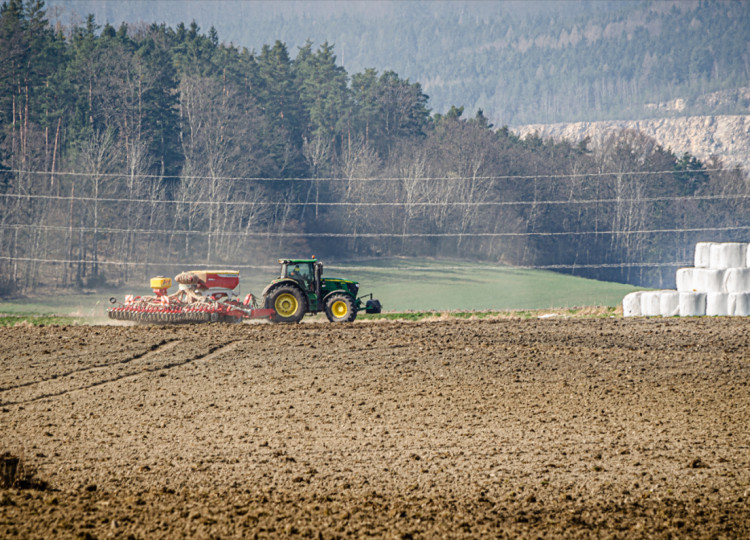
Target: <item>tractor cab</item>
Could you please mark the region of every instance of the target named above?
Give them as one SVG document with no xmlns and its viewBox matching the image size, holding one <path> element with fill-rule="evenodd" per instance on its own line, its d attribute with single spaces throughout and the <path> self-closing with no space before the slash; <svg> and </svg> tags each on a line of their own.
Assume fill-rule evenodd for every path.
<svg viewBox="0 0 750 540">
<path fill-rule="evenodd" d="M 310 304 L 309 308 L 316 309 L 317 300 L 320 298 L 321 288 L 322 263 L 314 259 L 296 260 L 284 259 L 280 259 L 281 271 L 280 279 L 293 279 L 307 295 Z"/>
<path fill-rule="evenodd" d="M 315 292 L 315 283 L 320 280 L 320 271 L 319 267 L 322 267 L 322 263 L 314 260 L 282 260 L 278 260 L 281 265 L 281 273 L 280 278 L 286 278 L 295 280 L 306 290 Z"/>
</svg>

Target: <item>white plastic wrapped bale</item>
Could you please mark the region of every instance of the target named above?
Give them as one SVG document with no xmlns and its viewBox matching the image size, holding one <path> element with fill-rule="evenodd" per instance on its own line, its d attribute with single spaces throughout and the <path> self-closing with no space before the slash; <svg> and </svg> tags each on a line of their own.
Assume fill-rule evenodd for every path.
<svg viewBox="0 0 750 540">
<path fill-rule="evenodd" d="M 695 268 L 690 267 L 688 268 L 681 268 L 677 270 L 676 275 L 676 287 L 678 291 L 683 292 L 691 292 L 695 290 L 694 284 L 694 280 Z"/>
<path fill-rule="evenodd" d="M 734 316 L 750 316 L 750 292 L 745 293 L 730 293 L 728 302 L 729 306 L 730 314 Z"/>
<path fill-rule="evenodd" d="M 694 268 L 690 274 L 688 286 L 684 290 L 687 292 L 707 292 L 708 283 L 707 282 L 709 273 L 717 271 L 707 268 Z M 722 292 L 720 289 L 715 292 Z"/>
<path fill-rule="evenodd" d="M 680 316 L 704 316 L 706 313 L 706 300 L 707 294 L 703 292 L 680 292 L 679 306 L 680 308 Z"/>
<path fill-rule="evenodd" d="M 696 269 L 694 276 L 695 289 L 699 292 L 726 292 L 724 279 L 727 270 L 723 269 L 707 268 L 709 269 Z"/>
<path fill-rule="evenodd" d="M 750 243 L 741 243 L 741 251 L 742 255 L 738 267 L 750 267 L 750 264 L 748 264 L 748 260 L 750 257 Z"/>
<path fill-rule="evenodd" d="M 724 279 L 726 270 L 722 269 L 702 268 L 683 268 L 678 270 L 676 276 L 677 290 L 680 292 L 725 292 L 724 285 Z"/>
<path fill-rule="evenodd" d="M 750 268 L 746 268 L 730 268 L 725 271 L 725 290 L 729 293 L 739 293 L 750 292 Z"/>
<path fill-rule="evenodd" d="M 694 266 L 697 268 L 709 268 L 711 261 L 711 246 L 715 243 L 711 242 L 698 242 L 695 247 Z"/>
<path fill-rule="evenodd" d="M 630 293 L 625 296 L 623 300 L 623 315 L 626 317 L 642 316 L 641 305 L 641 299 L 642 291 L 635 291 L 637 292 Z"/>
<path fill-rule="evenodd" d="M 644 291 L 641 296 L 641 314 L 644 316 L 656 316 L 660 315 L 660 303 L 661 291 Z"/>
<path fill-rule="evenodd" d="M 747 244 L 743 243 L 715 243 L 710 245 L 710 264 L 709 268 L 723 269 L 741 267 L 745 266 L 747 253 Z"/>
<path fill-rule="evenodd" d="M 680 312 L 679 309 L 679 297 L 680 293 L 676 291 L 665 290 L 660 293 L 660 315 L 666 317 L 679 316 Z"/>
<path fill-rule="evenodd" d="M 706 316 L 727 316 L 732 314 L 729 308 L 729 293 L 708 293 L 706 297 Z"/>
</svg>

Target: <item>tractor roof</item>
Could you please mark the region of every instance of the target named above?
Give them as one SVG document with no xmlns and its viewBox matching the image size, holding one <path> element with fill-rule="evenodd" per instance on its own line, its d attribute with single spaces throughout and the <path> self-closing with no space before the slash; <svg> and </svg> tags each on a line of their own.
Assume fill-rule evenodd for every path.
<svg viewBox="0 0 750 540">
<path fill-rule="evenodd" d="M 316 259 L 312 258 L 313 259 L 280 259 L 278 260 L 279 264 L 287 264 L 308 263 L 312 263 L 321 262 Z"/>
</svg>

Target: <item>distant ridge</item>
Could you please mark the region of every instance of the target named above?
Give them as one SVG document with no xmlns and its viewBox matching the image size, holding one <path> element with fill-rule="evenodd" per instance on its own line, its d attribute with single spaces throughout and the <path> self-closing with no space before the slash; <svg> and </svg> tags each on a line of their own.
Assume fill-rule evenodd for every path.
<svg viewBox="0 0 750 540">
<path fill-rule="evenodd" d="M 541 0 L 533 2 L 435 1 L 430 0 L 347 2 L 328 0 L 315 1 L 163 0 L 46 0 L 52 25 L 82 23 L 88 13 L 94 14 L 96 24 L 131 25 L 132 32 L 153 22 L 174 26 L 194 21 L 204 33 L 214 26 L 220 40 L 257 52 L 279 40 L 285 43 L 292 56 L 310 39 L 315 48 L 325 42 L 333 46 L 338 64 L 352 74 L 373 68 L 380 72 L 393 70 L 401 77 L 421 84 L 434 113 L 446 114 L 454 105 L 473 115 L 479 108 L 494 125 L 643 118 L 677 112 L 682 115 L 747 114 L 746 96 L 718 108 L 695 97 L 711 93 L 734 93 L 750 84 L 750 14 L 747 1 L 651 0 Z"/>
</svg>

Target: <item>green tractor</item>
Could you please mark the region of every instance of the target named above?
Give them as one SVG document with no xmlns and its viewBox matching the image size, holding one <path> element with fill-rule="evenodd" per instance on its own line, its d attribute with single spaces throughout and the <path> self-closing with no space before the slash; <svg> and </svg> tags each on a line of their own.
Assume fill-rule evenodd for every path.
<svg viewBox="0 0 750 540">
<path fill-rule="evenodd" d="M 363 305 L 363 297 L 357 296 L 359 288 L 358 282 L 335 278 L 322 278 L 323 264 L 314 258 L 310 259 L 278 259 L 281 266 L 280 277 L 272 281 L 263 291 L 264 308 L 273 309 L 276 313 L 270 317 L 273 322 L 297 323 L 307 314 L 315 314 L 324 311 L 331 322 L 352 322 L 363 307 L 367 313 L 381 313 L 381 304 L 369 294 L 369 299 Z"/>
</svg>

